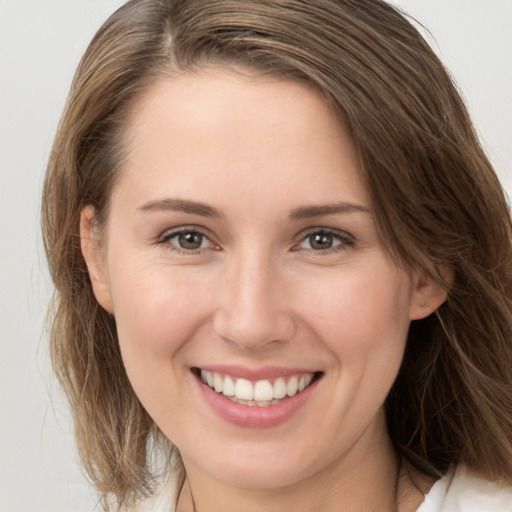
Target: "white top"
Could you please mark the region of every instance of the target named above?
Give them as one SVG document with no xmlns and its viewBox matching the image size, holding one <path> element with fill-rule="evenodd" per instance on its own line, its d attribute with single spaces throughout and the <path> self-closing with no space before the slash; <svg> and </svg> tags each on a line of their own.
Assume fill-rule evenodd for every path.
<svg viewBox="0 0 512 512">
<path fill-rule="evenodd" d="M 487 481 L 473 474 L 463 465 L 454 470 L 450 471 L 434 484 L 424 501 L 416 512 L 512 512 L 512 486 L 504 483 Z"/>
<path fill-rule="evenodd" d="M 416 512 L 512 512 L 512 486 L 495 482 L 490 482 L 472 474 L 465 466 L 460 466 L 455 470 L 451 470 L 434 484 Z M 171 476 L 171 481 L 167 484 L 160 494 L 144 502 L 138 512 L 175 512 L 176 486 Z"/>
</svg>

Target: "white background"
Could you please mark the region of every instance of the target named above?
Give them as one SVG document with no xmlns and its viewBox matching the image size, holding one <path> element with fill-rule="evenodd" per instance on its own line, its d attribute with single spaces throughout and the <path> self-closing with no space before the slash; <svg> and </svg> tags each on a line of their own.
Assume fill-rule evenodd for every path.
<svg viewBox="0 0 512 512">
<path fill-rule="evenodd" d="M 77 462 L 67 407 L 54 382 L 49 367 L 44 323 L 45 311 L 51 291 L 42 254 L 39 227 L 40 188 L 48 154 L 74 69 L 89 40 L 105 18 L 121 4 L 123 0 L 0 0 L 0 512 L 85 512 L 95 509 L 95 495 L 88 485 Z M 485 146 L 508 191 L 512 191 L 512 0 L 396 0 L 399 4 L 425 25 L 433 35 L 429 39 L 452 73 L 462 90 Z"/>
</svg>

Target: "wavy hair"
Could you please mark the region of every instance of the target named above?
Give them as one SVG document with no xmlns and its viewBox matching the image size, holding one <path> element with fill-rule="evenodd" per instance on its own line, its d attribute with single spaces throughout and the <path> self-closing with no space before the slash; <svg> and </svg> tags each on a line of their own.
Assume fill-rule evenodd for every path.
<svg viewBox="0 0 512 512">
<path fill-rule="evenodd" d="M 449 290 L 447 301 L 431 316 L 411 324 L 403 365 L 386 402 L 389 432 L 398 452 L 417 468 L 431 476 L 441 476 L 452 464 L 463 463 L 491 479 L 512 479 L 512 273 L 511 221 L 505 195 L 476 135 L 466 109 L 446 70 L 421 35 L 398 9 L 380 0 L 131 0 L 114 13 L 98 31 L 78 67 L 50 158 L 43 190 L 42 221 L 45 248 L 56 291 L 51 316 L 51 351 L 54 368 L 71 402 L 79 454 L 107 510 L 112 500 L 120 508 L 152 493 L 155 471 L 150 458 L 155 441 L 165 453 L 173 450 L 139 402 L 125 373 L 119 349 L 114 318 L 96 303 L 79 243 L 79 216 L 85 205 L 94 205 L 99 226 L 108 218 L 109 197 L 123 162 L 123 129 L 131 107 L 154 81 L 209 64 L 243 64 L 269 74 L 311 83 L 328 98 L 349 130 L 362 161 L 361 176 L 369 192 L 380 237 L 388 253 L 399 263 L 423 269 Z M 450 268 L 455 278 L 448 284 L 442 275 L 442 268 Z"/>
</svg>

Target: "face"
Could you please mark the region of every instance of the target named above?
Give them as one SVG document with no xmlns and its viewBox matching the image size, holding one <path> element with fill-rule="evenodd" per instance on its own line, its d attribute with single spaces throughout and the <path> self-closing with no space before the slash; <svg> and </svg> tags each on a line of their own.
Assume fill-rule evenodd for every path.
<svg viewBox="0 0 512 512">
<path fill-rule="evenodd" d="M 379 242 L 367 193 L 359 178 L 359 164 L 355 148 L 344 127 L 323 96 L 303 84 L 217 68 L 158 82 L 133 109 L 125 137 L 129 155 L 113 192 L 101 259 L 86 235 L 90 210 L 82 212 L 83 248 L 98 301 L 115 316 L 123 359 L 135 392 L 156 423 L 180 451 L 188 471 L 239 486 L 273 487 L 293 484 L 333 466 L 354 465 L 370 456 L 386 436 L 382 405 L 401 365 L 410 319 L 422 316 L 418 303 L 425 300 L 422 281 L 392 262 Z"/>
</svg>

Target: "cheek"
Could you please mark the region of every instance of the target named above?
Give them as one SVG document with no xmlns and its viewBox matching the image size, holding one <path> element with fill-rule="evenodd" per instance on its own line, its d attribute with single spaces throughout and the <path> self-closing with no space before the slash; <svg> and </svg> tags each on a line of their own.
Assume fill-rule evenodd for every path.
<svg viewBox="0 0 512 512">
<path fill-rule="evenodd" d="M 361 270 L 341 272 L 321 286 L 313 287 L 307 295 L 307 306 L 310 310 L 309 317 L 312 329 L 316 331 L 333 352 L 337 353 L 345 361 L 359 361 L 362 365 L 365 360 L 375 357 L 376 352 L 382 354 L 386 360 L 390 357 L 401 357 L 405 345 L 409 324 L 409 303 L 411 295 L 409 276 L 394 267 L 375 264 Z"/>
<path fill-rule="evenodd" d="M 188 276 L 172 273 L 161 267 L 153 267 L 149 265 L 138 265 L 131 273 L 123 272 L 122 279 L 117 279 L 115 273 L 112 277 L 113 302 L 119 341 L 123 362 L 133 389 L 146 410 L 159 424 L 173 424 L 173 411 L 185 409 L 187 404 L 186 395 L 178 383 L 187 382 L 188 370 L 184 356 L 191 341 L 195 339 L 204 322 L 204 311 L 208 308 L 204 303 L 206 295 L 195 292 L 199 284 Z"/>
<path fill-rule="evenodd" d="M 169 362 L 174 363 L 180 355 L 180 351 L 186 342 L 192 339 L 204 320 L 207 307 L 205 303 L 207 293 L 197 293 L 197 280 L 185 273 L 171 272 L 164 267 L 141 264 L 132 266 L 133 270 L 129 273 L 123 272 L 121 276 L 112 275 L 112 284 L 114 311 L 120 346 L 124 362 L 130 378 L 140 376 L 147 380 L 148 372 L 157 372 L 159 367 L 169 375 Z"/>
<path fill-rule="evenodd" d="M 330 286 L 313 290 L 310 303 L 315 315 L 310 317 L 310 324 L 331 354 L 331 365 L 327 373 L 331 390 L 330 404 L 342 404 L 337 408 L 332 405 L 332 413 L 335 418 L 334 423 L 345 425 L 349 434 L 356 436 L 372 419 L 381 408 L 398 373 L 403 357 L 409 325 L 410 282 L 408 276 L 394 270 L 377 266 L 359 274 L 353 273 L 337 280 L 332 280 Z"/>
</svg>

